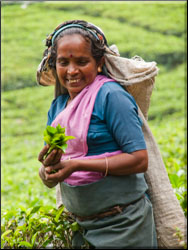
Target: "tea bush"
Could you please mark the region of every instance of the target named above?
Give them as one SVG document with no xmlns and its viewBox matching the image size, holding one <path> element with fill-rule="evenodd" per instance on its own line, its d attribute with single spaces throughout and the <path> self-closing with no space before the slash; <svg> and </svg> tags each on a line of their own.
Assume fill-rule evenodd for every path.
<svg viewBox="0 0 188 250">
<path fill-rule="evenodd" d="M 18 211 L 15 213 L 11 211 L 5 211 L 3 214 L 3 219 L 1 228 L 2 232 L 1 239 L 1 248 L 6 249 L 42 249 L 46 248 L 51 249 L 60 249 L 64 248 L 72 249 L 72 236 L 74 232 L 82 230 L 81 229 L 75 220 L 70 215 L 67 211 L 66 213 L 64 206 L 63 206 L 58 209 L 42 206 L 35 206 L 30 208 L 25 209 L 24 207 L 20 207 Z M 82 248 L 88 249 L 89 245 L 86 241 Z"/>
</svg>

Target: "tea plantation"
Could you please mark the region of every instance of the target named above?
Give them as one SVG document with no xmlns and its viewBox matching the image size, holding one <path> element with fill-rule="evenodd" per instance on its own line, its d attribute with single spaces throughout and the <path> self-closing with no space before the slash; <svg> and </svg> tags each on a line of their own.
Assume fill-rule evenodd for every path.
<svg viewBox="0 0 188 250">
<path fill-rule="evenodd" d="M 77 19 L 83 19 L 100 26 L 106 35 L 109 45 L 114 44 L 118 46 L 121 56 L 128 57 L 139 55 L 146 61 L 156 61 L 159 70 L 151 100 L 148 122 L 158 144 L 174 191 L 186 216 L 187 216 L 186 155 L 186 89 L 186 24 L 186 5 L 185 1 L 134 2 L 106 1 L 56 2 L 23 2 L 3 1 L 1 11 L 2 16 L 1 51 L 2 55 L 1 98 L 1 167 L 1 225 L 2 233 L 1 248 L 71 248 L 71 236 L 73 231 L 79 230 L 77 224 L 69 218 L 65 211 L 56 211 L 55 189 L 49 189 L 43 185 L 38 175 L 40 164 L 37 159 L 38 154 L 43 146 L 43 132 L 45 128 L 47 119 L 47 113 L 54 96 L 54 87 L 44 87 L 36 85 L 36 71 L 45 47 L 45 38 L 57 25 L 66 20 Z M 63 217 L 64 224 L 60 223 Z"/>
</svg>

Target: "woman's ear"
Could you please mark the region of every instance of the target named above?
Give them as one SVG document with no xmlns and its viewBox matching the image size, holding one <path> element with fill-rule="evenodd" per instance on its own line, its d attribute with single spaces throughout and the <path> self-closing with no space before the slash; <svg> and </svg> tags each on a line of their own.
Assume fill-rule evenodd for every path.
<svg viewBox="0 0 188 250">
<path fill-rule="evenodd" d="M 103 56 L 98 64 L 97 70 L 98 68 L 98 73 L 102 72 L 102 68 L 104 64 L 104 56 Z"/>
<path fill-rule="evenodd" d="M 102 68 L 104 64 L 105 60 L 104 61 L 104 56 L 103 56 L 100 61 L 99 66 Z"/>
</svg>

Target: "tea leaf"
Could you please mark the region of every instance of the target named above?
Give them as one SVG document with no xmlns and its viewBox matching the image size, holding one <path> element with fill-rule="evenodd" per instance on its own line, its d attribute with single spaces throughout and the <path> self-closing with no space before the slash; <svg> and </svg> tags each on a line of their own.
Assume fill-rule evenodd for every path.
<svg viewBox="0 0 188 250">
<path fill-rule="evenodd" d="M 32 244 L 28 243 L 30 242 L 25 241 L 21 241 L 20 243 L 19 241 L 19 246 L 24 246 L 30 248 L 32 248 Z"/>
<path fill-rule="evenodd" d="M 46 131 L 48 134 L 53 136 L 56 132 L 56 128 L 53 127 L 48 125 L 46 128 Z"/>
<path fill-rule="evenodd" d="M 79 226 L 77 222 L 73 222 L 71 225 L 72 232 L 73 231 L 78 231 L 79 230 Z"/>
<path fill-rule="evenodd" d="M 37 206 L 33 207 L 33 208 L 30 213 L 31 214 L 35 213 L 39 210 L 41 206 Z"/>
<path fill-rule="evenodd" d="M 68 146 L 66 142 L 71 139 L 73 139 L 76 137 L 72 136 L 66 136 L 65 133 L 65 128 L 62 128 L 59 123 L 55 128 L 49 125 L 46 128 L 43 134 L 44 134 L 44 136 L 43 138 L 45 142 L 49 145 L 50 145 L 50 147 L 48 151 L 45 156 L 45 159 L 53 149 L 58 148 L 62 149 L 62 150 L 64 154 L 67 147 Z"/>
<path fill-rule="evenodd" d="M 32 237 L 31 241 L 32 243 L 32 248 L 34 246 L 36 239 L 36 238 L 38 234 L 38 232 L 36 232 Z"/>
<path fill-rule="evenodd" d="M 1 236 L 1 238 L 3 238 L 12 232 L 12 230 L 8 230 L 4 232 Z"/>
<path fill-rule="evenodd" d="M 69 145 L 65 144 L 64 145 L 60 147 L 64 152 L 65 152 L 65 151 L 68 146 Z"/>
<path fill-rule="evenodd" d="M 47 136 L 44 136 L 44 141 L 48 144 L 50 144 L 51 140 L 51 137 L 49 135 L 45 135 Z"/>
<path fill-rule="evenodd" d="M 58 133 L 65 133 L 65 128 L 62 128 L 59 123 L 56 128 Z"/>
<path fill-rule="evenodd" d="M 64 209 L 64 206 L 62 206 L 58 211 L 55 218 L 55 221 L 58 222 L 59 218 L 62 213 Z"/>
</svg>

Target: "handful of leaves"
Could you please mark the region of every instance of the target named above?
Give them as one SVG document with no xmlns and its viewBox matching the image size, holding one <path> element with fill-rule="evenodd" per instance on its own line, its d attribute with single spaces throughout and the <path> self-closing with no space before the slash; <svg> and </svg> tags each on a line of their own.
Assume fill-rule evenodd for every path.
<svg viewBox="0 0 188 250">
<path fill-rule="evenodd" d="M 66 136 L 65 133 L 65 128 L 62 128 L 59 123 L 56 127 L 56 128 L 53 127 L 48 125 L 45 130 L 44 133 L 44 138 L 43 138 L 46 143 L 50 145 L 50 147 L 48 151 L 45 156 L 45 158 L 49 155 L 52 150 L 58 148 L 62 149 L 62 150 L 65 154 L 65 151 L 68 145 L 67 146 L 67 141 L 71 139 L 72 139 L 76 138 L 72 136 Z"/>
</svg>

